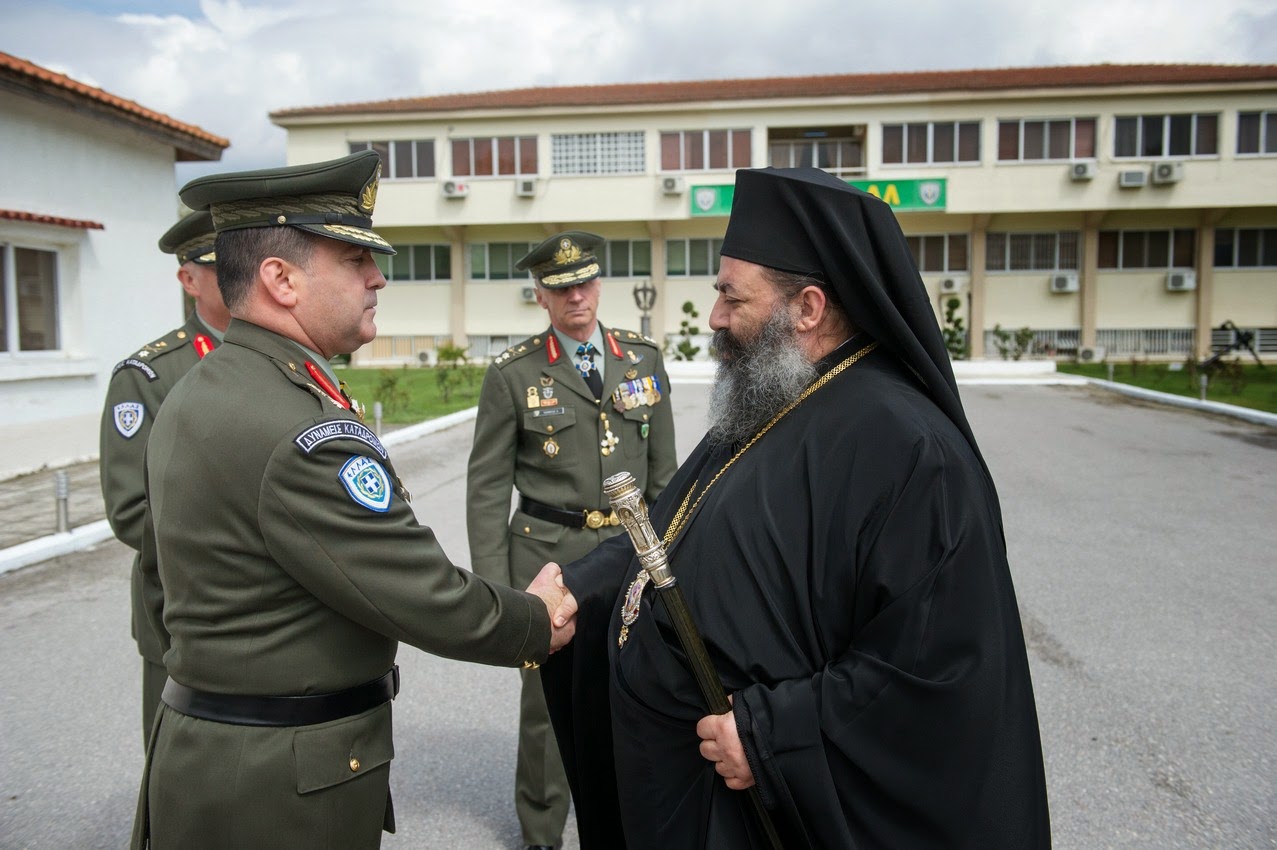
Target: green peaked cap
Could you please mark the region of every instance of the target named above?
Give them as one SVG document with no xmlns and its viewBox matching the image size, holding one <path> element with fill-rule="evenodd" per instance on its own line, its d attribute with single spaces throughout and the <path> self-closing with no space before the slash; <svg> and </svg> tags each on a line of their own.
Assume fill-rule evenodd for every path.
<svg viewBox="0 0 1277 850">
<path fill-rule="evenodd" d="M 210 265 L 216 263 L 216 256 L 214 251 L 215 231 L 212 217 L 208 211 L 196 211 L 188 214 L 170 228 L 157 242 L 162 253 L 175 254 L 180 265 L 189 261 L 203 265 Z"/>
<path fill-rule="evenodd" d="M 528 270 L 545 288 L 560 288 L 581 284 L 600 276 L 600 265 L 595 251 L 605 243 L 604 237 L 584 231 L 565 231 L 546 239 L 517 261 L 515 268 L 521 271 Z"/>
<path fill-rule="evenodd" d="M 217 232 L 251 228 L 291 226 L 322 236 L 366 247 L 378 253 L 393 254 L 395 250 L 371 228 L 381 167 L 379 155 L 373 151 L 362 151 L 339 159 L 280 168 L 209 175 L 190 181 L 179 192 L 182 202 L 194 210 L 209 210 Z"/>
</svg>

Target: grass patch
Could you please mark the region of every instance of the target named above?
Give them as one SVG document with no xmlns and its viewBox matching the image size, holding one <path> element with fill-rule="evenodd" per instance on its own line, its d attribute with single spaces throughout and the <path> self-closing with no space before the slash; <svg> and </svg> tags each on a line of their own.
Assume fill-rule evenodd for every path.
<svg viewBox="0 0 1277 850">
<path fill-rule="evenodd" d="M 1272 365 L 1262 368 L 1256 364 L 1229 361 L 1229 365 L 1224 374 L 1211 375 L 1207 389 L 1206 400 L 1277 413 L 1277 366 Z M 1113 380 L 1139 387 L 1194 398 L 1200 397 L 1197 373 L 1184 363 L 1115 362 Z M 1102 379 L 1108 379 L 1108 364 L 1057 363 L 1060 372 Z"/>
<path fill-rule="evenodd" d="M 472 365 L 454 368 L 408 366 L 396 368 L 336 368 L 337 377 L 347 384 L 347 392 L 366 407 L 368 425 L 373 423 L 374 402 L 381 401 L 383 406 L 383 424 L 411 424 L 468 408 L 477 404 L 485 367 Z"/>
</svg>

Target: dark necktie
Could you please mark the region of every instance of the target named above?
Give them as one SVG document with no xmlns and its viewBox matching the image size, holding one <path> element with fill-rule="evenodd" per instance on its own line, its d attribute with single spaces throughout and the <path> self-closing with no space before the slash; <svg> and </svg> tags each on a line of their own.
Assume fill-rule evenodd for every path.
<svg viewBox="0 0 1277 850">
<path fill-rule="evenodd" d="M 596 350 L 592 344 L 584 343 L 578 346 L 577 353 L 580 357 L 578 367 L 587 385 L 590 389 L 596 401 L 601 400 L 602 392 L 602 382 L 599 372 L 594 363 L 593 356 Z"/>
</svg>

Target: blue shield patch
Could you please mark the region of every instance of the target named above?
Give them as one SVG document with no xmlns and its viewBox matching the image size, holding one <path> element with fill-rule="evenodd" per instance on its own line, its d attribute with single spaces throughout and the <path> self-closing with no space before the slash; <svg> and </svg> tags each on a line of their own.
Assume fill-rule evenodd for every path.
<svg viewBox="0 0 1277 850">
<path fill-rule="evenodd" d="M 375 512 L 386 512 L 389 507 L 392 490 L 387 472 L 381 464 L 369 457 L 356 455 L 350 458 L 340 470 L 339 477 L 351 498 L 357 503 Z"/>
</svg>

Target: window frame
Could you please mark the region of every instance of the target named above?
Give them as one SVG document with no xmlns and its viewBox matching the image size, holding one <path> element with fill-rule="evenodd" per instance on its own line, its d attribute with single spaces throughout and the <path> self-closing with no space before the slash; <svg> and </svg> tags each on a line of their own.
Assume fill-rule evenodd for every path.
<svg viewBox="0 0 1277 850">
<path fill-rule="evenodd" d="M 66 350 L 64 346 L 66 337 L 63 286 L 65 249 L 60 245 L 43 243 L 38 240 L 16 239 L 0 234 L 0 310 L 4 310 L 0 332 L 0 358 L 10 362 L 21 359 L 35 359 L 64 356 Z M 50 330 L 55 339 L 50 347 L 26 349 L 22 347 L 21 301 L 19 291 L 16 254 L 19 250 L 51 255 L 52 277 L 50 288 L 52 304 L 52 326 Z"/>
<path fill-rule="evenodd" d="M 955 119 L 948 121 L 919 121 L 885 122 L 880 125 L 879 139 L 880 145 L 879 156 L 880 164 L 885 168 L 948 167 L 969 167 L 980 166 L 983 162 L 983 119 Z M 952 133 L 953 159 L 936 160 L 936 130 L 938 126 L 950 128 Z M 887 160 L 887 133 L 896 129 L 900 130 L 900 161 Z M 975 136 L 974 143 L 975 158 L 962 160 L 963 127 L 974 127 Z M 925 147 L 925 159 L 910 159 L 911 145 Z M 917 139 L 916 134 L 925 127 L 925 139 Z"/>
<path fill-rule="evenodd" d="M 1238 227 L 1215 228 L 1215 241 L 1212 254 L 1213 268 L 1231 270 L 1267 270 L 1277 268 L 1277 227 Z M 1256 242 L 1255 249 L 1257 253 L 1258 262 L 1242 264 L 1242 233 L 1254 233 Z M 1219 255 L 1221 247 L 1221 234 L 1230 234 L 1229 254 L 1231 262 L 1224 264 L 1219 263 Z"/>
<path fill-rule="evenodd" d="M 1120 162 L 1141 161 L 1155 161 L 1220 158 L 1220 138 L 1219 129 L 1221 112 L 1170 112 L 1164 113 L 1117 114 L 1113 115 L 1113 140 L 1112 153 L 1113 159 Z M 1190 138 L 1190 153 L 1169 153 L 1173 136 L 1172 119 L 1191 117 Z M 1201 118 L 1214 118 L 1214 152 L 1202 153 L 1197 152 Z M 1145 153 L 1145 129 L 1155 119 L 1161 119 L 1160 153 Z M 1133 121 L 1135 129 L 1134 153 L 1119 153 L 1119 146 L 1122 140 L 1121 129 L 1123 121 Z"/>
<path fill-rule="evenodd" d="M 651 277 L 651 239 L 608 239 L 604 247 L 601 259 L 602 276 L 609 278 L 613 277 L 638 279 Z M 634 247 L 641 244 L 647 246 L 647 260 L 648 270 L 644 272 L 635 272 Z M 614 257 L 616 249 L 624 244 L 625 247 L 626 267 L 627 271 L 623 274 L 618 273 L 614 267 Z"/>
<path fill-rule="evenodd" d="M 1196 250 L 1196 228 L 1173 228 L 1148 228 L 1108 229 L 1097 231 L 1098 255 L 1097 269 L 1106 272 L 1132 271 L 1137 272 L 1152 272 L 1182 270 L 1195 270 L 1197 261 Z M 1168 265 L 1147 264 L 1150 236 L 1167 237 Z M 1125 256 L 1129 244 L 1139 239 L 1146 262 L 1142 265 L 1127 265 Z M 1177 253 L 1176 248 L 1179 243 L 1177 234 L 1186 234 L 1187 244 L 1186 252 L 1191 256 L 1187 263 L 1176 263 Z M 1114 265 L 1105 265 L 1106 241 L 1115 240 Z"/>
<path fill-rule="evenodd" d="M 392 247 L 398 252 L 394 255 L 374 253 L 374 258 L 388 284 L 393 286 L 432 283 L 451 283 L 451 243 L 425 242 L 423 243 L 392 243 Z M 417 249 L 428 248 L 431 268 L 427 276 L 420 276 L 417 267 Z M 446 250 L 448 261 L 443 276 L 439 275 L 438 262 L 440 249 Z M 407 263 L 409 277 L 396 277 L 395 267 L 401 263 Z"/>
<path fill-rule="evenodd" d="M 985 256 L 986 262 L 985 272 L 1010 275 L 1044 272 L 1075 272 L 1081 270 L 1082 252 L 1082 235 L 1080 231 L 1069 230 L 1051 231 L 991 231 L 986 234 Z M 1029 238 L 1031 242 L 1049 235 L 1053 240 L 1052 252 L 1054 266 L 1042 267 L 1035 264 L 1038 246 L 1030 244 L 1028 253 L 1031 265 L 1027 267 L 1016 267 L 1012 265 L 1015 238 Z M 1065 236 L 1073 236 L 1074 265 L 1068 266 L 1061 263 L 1062 245 Z M 1001 254 L 1003 266 L 994 268 L 991 264 L 994 256 L 990 237 L 999 237 L 1002 244 Z"/>
<path fill-rule="evenodd" d="M 448 139 L 451 158 L 451 176 L 455 179 L 476 180 L 534 178 L 539 177 L 539 138 L 536 134 L 526 135 L 483 136 L 454 137 Z M 515 170 L 511 172 L 500 171 L 503 155 L 501 142 L 513 141 L 512 156 Z M 457 148 L 459 144 L 467 144 L 469 173 L 460 173 L 458 169 Z M 484 161 L 491 165 L 492 172 L 475 173 L 477 151 L 485 157 Z M 525 171 L 524 166 L 529 155 L 524 149 L 527 142 L 531 143 L 532 171 Z M 488 142 L 486 154 L 480 151 L 477 143 Z"/>
<path fill-rule="evenodd" d="M 751 128 L 730 127 L 684 130 L 658 130 L 658 149 L 660 153 L 660 173 L 707 172 L 720 172 L 752 167 L 753 151 L 753 133 Z M 725 134 L 724 147 L 727 165 L 715 167 L 711 164 L 713 155 L 711 140 L 715 134 Z M 678 167 L 667 166 L 666 153 L 667 139 L 678 138 Z M 688 153 L 696 147 L 689 143 L 690 138 L 699 134 L 701 138 L 700 151 L 700 165 L 688 165 Z M 744 138 L 745 151 L 738 151 L 737 139 Z M 741 153 L 746 161 L 741 163 L 734 161 Z"/>
<path fill-rule="evenodd" d="M 550 137 L 550 174 L 555 177 L 640 175 L 646 173 L 646 130 L 617 130 L 606 131 L 571 133 L 553 133 Z M 557 149 L 558 143 L 569 139 L 578 140 L 577 144 L 585 144 L 584 139 L 594 146 L 592 153 L 596 170 L 559 170 L 559 162 L 573 155 L 579 160 L 582 155 L 578 152 L 562 152 Z M 603 137 L 616 137 L 616 144 L 612 152 L 617 153 L 628 145 L 634 148 L 628 155 L 637 154 L 637 165 L 631 168 L 607 170 L 597 168 L 604 163 Z M 624 165 L 623 159 L 619 158 L 614 160 L 617 165 Z"/>
<path fill-rule="evenodd" d="M 716 277 L 720 269 L 720 256 L 724 239 L 712 237 L 678 237 L 666 239 L 666 254 L 665 261 L 667 277 L 687 278 L 702 277 Z M 697 249 L 704 249 L 708 254 L 708 272 L 691 272 L 693 243 L 696 243 Z M 681 245 L 681 253 L 684 263 L 684 271 L 679 272 L 671 270 L 670 265 L 676 253 L 672 247 L 677 244 Z"/>
<path fill-rule="evenodd" d="M 494 282 L 519 281 L 529 281 L 533 278 L 528 270 L 521 271 L 514 268 L 516 262 L 536 246 L 537 242 L 507 241 L 493 241 L 489 242 L 473 242 L 468 244 L 466 258 L 466 272 L 468 280 L 480 280 Z M 493 259 L 492 246 L 501 246 L 502 252 L 507 254 L 509 275 L 502 277 L 492 277 Z M 484 272 L 476 275 L 474 259 L 476 251 L 482 251 L 484 259 Z M 521 246 L 521 250 L 514 251 L 513 246 Z"/>
<path fill-rule="evenodd" d="M 966 274 L 970 273 L 971 257 L 971 243 L 970 234 L 965 232 L 946 232 L 944 233 L 927 233 L 907 234 L 905 238 L 920 274 Z M 966 258 L 964 267 L 956 268 L 951 265 L 951 240 L 960 237 L 966 240 Z M 943 269 L 924 268 L 928 246 L 936 240 L 942 240 L 940 247 Z M 917 250 L 913 249 L 916 241 Z"/>
<path fill-rule="evenodd" d="M 348 141 L 348 147 L 351 154 L 364 150 L 372 150 L 377 151 L 382 160 L 382 172 L 379 178 L 384 181 L 433 180 L 437 179 L 437 154 L 434 137 L 425 139 L 392 139 L 364 141 Z M 396 146 L 401 144 L 411 145 L 412 167 L 412 176 L 395 176 L 399 156 Z M 429 145 L 429 174 L 421 174 L 421 167 L 420 145 Z M 383 157 L 377 145 L 384 145 L 387 152 Z"/>
<path fill-rule="evenodd" d="M 1076 161 L 1094 161 L 1098 160 L 1099 116 L 1059 116 L 1039 118 L 997 118 L 998 143 L 995 164 L 1055 164 Z M 1050 156 L 1051 139 L 1050 134 L 1050 124 L 1069 122 L 1069 153 L 1063 157 Z M 1028 124 L 1043 125 L 1042 143 L 1043 157 L 1030 158 L 1025 156 L 1026 128 Z M 1002 151 L 1002 138 L 1004 126 L 1008 126 L 1016 124 L 1016 157 L 1004 157 Z M 1086 156 L 1078 153 L 1078 133 L 1079 123 L 1090 123 L 1092 137 L 1091 141 L 1092 153 Z"/>
<path fill-rule="evenodd" d="M 1239 158 L 1260 158 L 1277 156 L 1277 108 L 1266 110 L 1239 110 L 1237 114 L 1235 155 Z M 1242 120 L 1248 116 L 1255 116 L 1257 123 L 1257 149 L 1253 151 L 1241 151 L 1243 140 L 1242 131 Z"/>
</svg>

